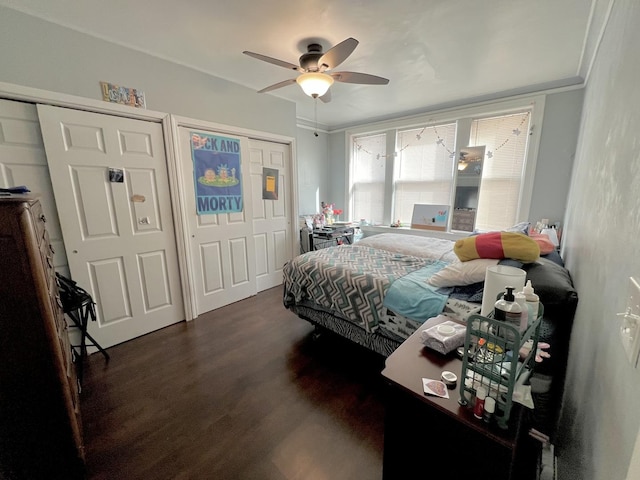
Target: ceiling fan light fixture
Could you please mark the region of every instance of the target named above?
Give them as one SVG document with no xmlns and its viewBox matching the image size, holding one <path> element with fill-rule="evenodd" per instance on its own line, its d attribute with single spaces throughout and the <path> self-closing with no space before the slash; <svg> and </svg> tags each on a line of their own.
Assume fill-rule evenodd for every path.
<svg viewBox="0 0 640 480">
<path fill-rule="evenodd" d="M 334 82 L 334 78 L 327 74 L 315 72 L 310 72 L 299 75 L 296 79 L 296 81 L 300 86 L 305 94 L 315 98 L 323 96 Z"/>
</svg>

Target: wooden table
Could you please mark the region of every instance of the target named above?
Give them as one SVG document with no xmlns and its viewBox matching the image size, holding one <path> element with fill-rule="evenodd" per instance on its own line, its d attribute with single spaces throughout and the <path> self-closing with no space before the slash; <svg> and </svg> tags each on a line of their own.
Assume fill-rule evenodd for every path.
<svg viewBox="0 0 640 480">
<path fill-rule="evenodd" d="M 516 405 L 512 413 L 509 430 L 502 430 L 494 424 L 489 425 L 474 417 L 471 406 L 459 405 L 462 362 L 454 353 L 445 356 L 424 347 L 420 338 L 421 328 L 387 358 L 385 368 L 382 373 L 388 383 L 385 428 L 383 478 L 389 480 L 408 478 L 444 478 L 437 475 L 445 475 L 450 479 L 467 478 L 475 480 L 485 479 L 498 480 L 503 479 L 526 480 L 535 478 L 536 465 L 540 444 L 527 435 L 524 409 Z M 455 389 L 449 389 L 449 399 L 423 394 L 422 377 L 439 380 L 444 369 L 453 372 L 459 377 Z"/>
</svg>

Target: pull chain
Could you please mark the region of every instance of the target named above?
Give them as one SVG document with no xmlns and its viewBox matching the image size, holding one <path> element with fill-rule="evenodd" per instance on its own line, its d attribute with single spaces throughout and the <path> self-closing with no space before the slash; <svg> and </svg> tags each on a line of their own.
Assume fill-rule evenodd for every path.
<svg viewBox="0 0 640 480">
<path fill-rule="evenodd" d="M 314 96 L 314 119 L 315 127 L 314 136 L 317 137 L 319 136 L 317 130 L 318 130 L 317 111 L 317 105 L 318 97 L 316 96 Z"/>
</svg>

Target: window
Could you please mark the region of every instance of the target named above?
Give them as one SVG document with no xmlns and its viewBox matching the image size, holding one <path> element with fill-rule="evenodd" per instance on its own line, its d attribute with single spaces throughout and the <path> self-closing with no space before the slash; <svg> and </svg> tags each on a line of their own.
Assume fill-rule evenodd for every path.
<svg viewBox="0 0 640 480">
<path fill-rule="evenodd" d="M 519 100 L 443 113 L 422 119 L 423 125 L 419 124 L 420 119 L 393 122 L 386 128 L 373 132 L 366 132 L 366 127 L 360 128 L 361 132 L 350 134 L 351 149 L 348 205 L 353 219 L 365 219 L 375 225 L 388 225 L 397 219 L 405 226 L 410 225 L 414 204 L 422 203 L 454 205 L 457 176 L 457 152 L 464 147 L 485 146 L 485 155 L 477 206 L 475 229 L 484 231 L 504 229 L 527 218 L 532 189 L 535 162 L 526 158 L 533 155 L 531 126 L 536 102 Z M 535 113 L 539 122 L 542 118 L 544 99 L 537 96 L 540 107 Z M 536 132 L 535 138 L 536 146 L 539 136 Z"/>
<path fill-rule="evenodd" d="M 365 219 L 374 224 L 383 224 L 384 210 L 385 170 L 386 148 L 386 134 L 359 137 L 353 156 L 350 191 L 351 201 L 353 205 L 354 219 Z"/>
<path fill-rule="evenodd" d="M 472 124 L 469 146 L 475 146 L 486 145 L 486 151 L 482 179 L 476 223 L 476 228 L 480 230 L 498 230 L 517 223 L 517 212 L 519 203 L 529 127 L 529 115 L 527 111 L 517 114 L 474 120 Z"/>
<path fill-rule="evenodd" d="M 442 144 L 454 145 L 456 127 L 454 123 L 435 127 L 398 131 L 398 137 L 399 153 L 396 157 L 393 187 L 393 219 L 399 220 L 403 223 L 409 223 L 412 217 L 414 204 L 449 204 L 453 185 L 453 167 L 454 159 Z M 438 143 L 439 135 L 442 135 L 443 143 Z"/>
</svg>

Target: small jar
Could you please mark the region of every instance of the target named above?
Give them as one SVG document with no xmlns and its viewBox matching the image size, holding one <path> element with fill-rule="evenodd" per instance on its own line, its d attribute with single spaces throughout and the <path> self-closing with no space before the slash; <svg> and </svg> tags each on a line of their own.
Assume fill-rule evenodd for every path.
<svg viewBox="0 0 640 480">
<path fill-rule="evenodd" d="M 443 371 L 441 375 L 441 379 L 449 389 L 452 389 L 456 387 L 457 383 L 457 374 L 456 376 L 453 372 L 447 371 Z"/>
<path fill-rule="evenodd" d="M 486 387 L 482 386 L 479 386 L 476 391 L 476 398 L 474 406 L 474 416 L 479 419 L 483 419 L 484 407 L 486 398 L 488 393 Z"/>
<path fill-rule="evenodd" d="M 485 423 L 490 423 L 492 422 L 495 411 L 496 404 L 496 400 L 492 397 L 486 397 L 485 400 L 484 406 L 483 419 Z"/>
</svg>

